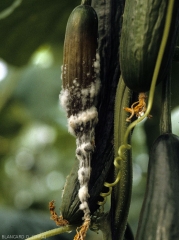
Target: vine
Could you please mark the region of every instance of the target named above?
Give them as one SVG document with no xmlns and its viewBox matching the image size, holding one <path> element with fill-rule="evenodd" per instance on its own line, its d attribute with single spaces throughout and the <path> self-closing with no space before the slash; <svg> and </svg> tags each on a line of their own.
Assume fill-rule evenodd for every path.
<svg viewBox="0 0 179 240">
<path fill-rule="evenodd" d="M 156 84 L 161 64 L 165 49 L 167 41 L 169 34 L 172 17 L 172 15 L 174 4 L 174 0 L 170 0 L 168 6 L 167 11 L 166 18 L 163 35 L 156 62 L 153 75 L 150 89 L 149 93 L 148 104 L 145 112 L 144 115 L 139 118 L 130 124 L 126 130 L 125 134 L 124 135 L 124 144 L 121 145 L 118 150 L 118 155 L 114 160 L 114 166 L 119 170 L 116 178 L 114 182 L 112 183 L 104 182 L 104 186 L 109 188 L 109 191 L 106 193 L 100 193 L 100 196 L 104 198 L 103 202 L 98 202 L 99 205 L 103 205 L 106 201 L 106 197 L 110 195 L 112 191 L 112 187 L 114 187 L 119 181 L 121 177 L 120 167 L 119 162 L 124 160 L 125 158 L 124 152 L 127 150 L 131 149 L 131 145 L 129 144 L 128 143 L 128 138 L 131 131 L 134 127 L 150 114 L 151 109 L 153 104 L 155 89 Z"/>
</svg>

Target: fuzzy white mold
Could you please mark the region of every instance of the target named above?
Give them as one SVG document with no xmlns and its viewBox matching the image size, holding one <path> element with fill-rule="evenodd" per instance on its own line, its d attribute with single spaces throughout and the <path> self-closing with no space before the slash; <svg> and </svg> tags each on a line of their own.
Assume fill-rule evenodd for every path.
<svg viewBox="0 0 179 240">
<path fill-rule="evenodd" d="M 87 185 L 83 185 L 79 190 L 78 195 L 81 202 L 86 202 L 86 197 L 88 197 L 89 199 L 88 189 Z"/>
<path fill-rule="evenodd" d="M 80 82 L 78 78 L 75 78 L 70 81 L 70 86 L 68 85 L 61 91 L 60 96 L 60 100 L 61 104 L 67 113 L 68 119 L 68 131 L 76 137 L 76 156 L 79 161 L 78 179 L 80 184 L 80 188 L 78 193 L 79 199 L 81 203 L 80 208 L 84 213 L 84 219 L 90 219 L 90 211 L 88 203 L 89 195 L 88 190 L 88 186 L 90 178 L 91 170 L 91 161 L 95 146 L 95 127 L 98 121 L 98 114 L 97 110 L 95 106 L 97 98 L 100 88 L 101 84 L 99 76 L 100 70 L 100 57 L 98 53 L 97 53 L 93 63 L 95 75 L 92 77 L 93 81 L 85 87 L 80 86 Z M 63 79 L 65 82 L 67 66 L 65 64 L 63 67 Z M 91 73 L 88 72 L 84 75 L 87 79 L 91 77 Z"/>
<path fill-rule="evenodd" d="M 79 133 L 84 132 L 85 128 L 86 127 L 91 128 L 95 127 L 96 124 L 98 120 L 98 113 L 96 108 L 95 107 L 91 107 L 91 108 L 84 111 L 80 112 L 79 113 L 75 115 L 71 115 L 68 119 L 68 130 L 72 135 L 77 136 L 78 134 Z M 87 125 L 88 123 L 88 127 Z"/>
</svg>

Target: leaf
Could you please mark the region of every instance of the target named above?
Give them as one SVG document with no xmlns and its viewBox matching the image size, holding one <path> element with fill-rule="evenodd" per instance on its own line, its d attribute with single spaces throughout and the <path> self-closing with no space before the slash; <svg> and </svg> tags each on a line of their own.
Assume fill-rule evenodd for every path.
<svg viewBox="0 0 179 240">
<path fill-rule="evenodd" d="M 79 4 L 79 1 L 76 0 L 72 1 L 68 0 L 64 1 L 54 0 L 26 0 L 21 2 L 19 6 L 15 8 L 13 12 L 5 18 L 0 19 L 0 33 L 1 31 L 0 40 L 0 57 L 9 63 L 16 66 L 21 66 L 27 64 L 33 52 L 41 45 L 46 43 L 55 44 L 61 44 L 63 41 L 65 29 L 66 22 L 69 15 L 72 10 L 75 6 Z M 2 14 L 15 1 L 3 1 L 0 5 L 0 11 L 1 9 L 0 18 Z"/>
</svg>

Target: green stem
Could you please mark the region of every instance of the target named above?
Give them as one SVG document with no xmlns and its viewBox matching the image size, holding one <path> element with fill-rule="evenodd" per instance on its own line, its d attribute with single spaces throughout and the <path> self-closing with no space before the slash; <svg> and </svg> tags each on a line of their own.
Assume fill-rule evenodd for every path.
<svg viewBox="0 0 179 240">
<path fill-rule="evenodd" d="M 81 5 L 87 5 L 91 6 L 91 4 L 92 0 L 82 0 L 81 3 Z"/>
<path fill-rule="evenodd" d="M 111 227 L 113 239 L 120 240 L 124 239 L 125 229 L 126 231 L 127 220 L 129 209 L 131 199 L 132 185 L 132 164 L 131 151 L 126 151 L 123 153 L 124 159 L 118 159 L 118 151 L 119 147 L 123 144 L 124 136 L 126 130 L 128 126 L 129 122 L 126 122 L 126 120 L 128 113 L 122 109 L 125 106 L 130 106 L 130 99 L 132 91 L 126 87 L 126 86 L 121 76 L 118 84 L 115 101 L 114 136 L 114 140 L 115 158 L 119 161 L 114 161 L 115 167 L 115 173 L 114 175 L 117 182 L 113 189 L 111 199 L 111 207 L 110 211 L 111 215 Z M 128 140 L 129 145 L 131 136 L 129 135 Z"/>
<path fill-rule="evenodd" d="M 1 20 L 8 17 L 8 16 L 12 14 L 17 7 L 19 7 L 22 2 L 22 0 L 15 0 L 11 5 L 0 12 L 0 20 Z"/>
<path fill-rule="evenodd" d="M 169 73 L 165 81 L 163 81 L 162 90 L 162 111 L 160 121 L 160 132 L 161 134 L 166 133 L 170 133 L 172 132 L 171 117 L 171 96 L 170 98 L 171 90 L 171 86 L 170 88 L 171 83 L 170 79 L 170 75 Z"/>
<path fill-rule="evenodd" d="M 65 232 L 69 232 L 75 229 L 77 226 L 68 225 L 68 226 L 61 227 L 47 231 L 36 235 L 32 237 L 25 239 L 28 240 L 37 240 L 46 239 L 46 238 L 54 236 Z"/>
</svg>

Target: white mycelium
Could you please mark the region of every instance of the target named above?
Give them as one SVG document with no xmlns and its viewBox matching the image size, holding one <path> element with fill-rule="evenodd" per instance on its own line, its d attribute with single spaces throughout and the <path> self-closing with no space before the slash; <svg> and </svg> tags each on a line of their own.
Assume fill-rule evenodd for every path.
<svg viewBox="0 0 179 240">
<path fill-rule="evenodd" d="M 92 108 L 82 111 L 75 115 L 71 115 L 68 119 L 68 129 L 71 134 L 77 137 L 79 136 L 77 135 L 82 135 L 84 131 L 88 131 L 88 127 L 89 128 L 93 129 L 91 128 L 97 123 L 98 115 L 97 111 L 95 107 L 90 107 Z M 90 136 L 92 133 L 91 131 Z"/>
<path fill-rule="evenodd" d="M 84 87 L 80 86 L 80 80 L 77 78 L 72 79 L 69 85 L 62 89 L 60 96 L 60 100 L 61 104 L 67 113 L 68 121 L 68 129 L 70 133 L 76 137 L 76 156 L 79 161 L 78 179 L 80 184 L 80 187 L 78 195 L 81 203 L 80 208 L 84 213 L 84 220 L 90 220 L 90 211 L 88 203 L 88 198 L 90 197 L 88 191 L 88 184 L 90 179 L 91 167 L 91 162 L 92 156 L 95 146 L 95 127 L 98 121 L 98 114 L 97 110 L 95 106 L 98 93 L 99 93 L 100 85 L 99 73 L 100 71 L 100 64 L 99 53 L 96 56 L 96 61 L 93 62 L 95 76 L 92 77 L 93 81 Z M 68 66 L 63 66 L 63 73 L 62 77 L 65 79 L 66 70 Z M 91 73 L 89 71 L 85 76 L 89 77 Z"/>
</svg>

